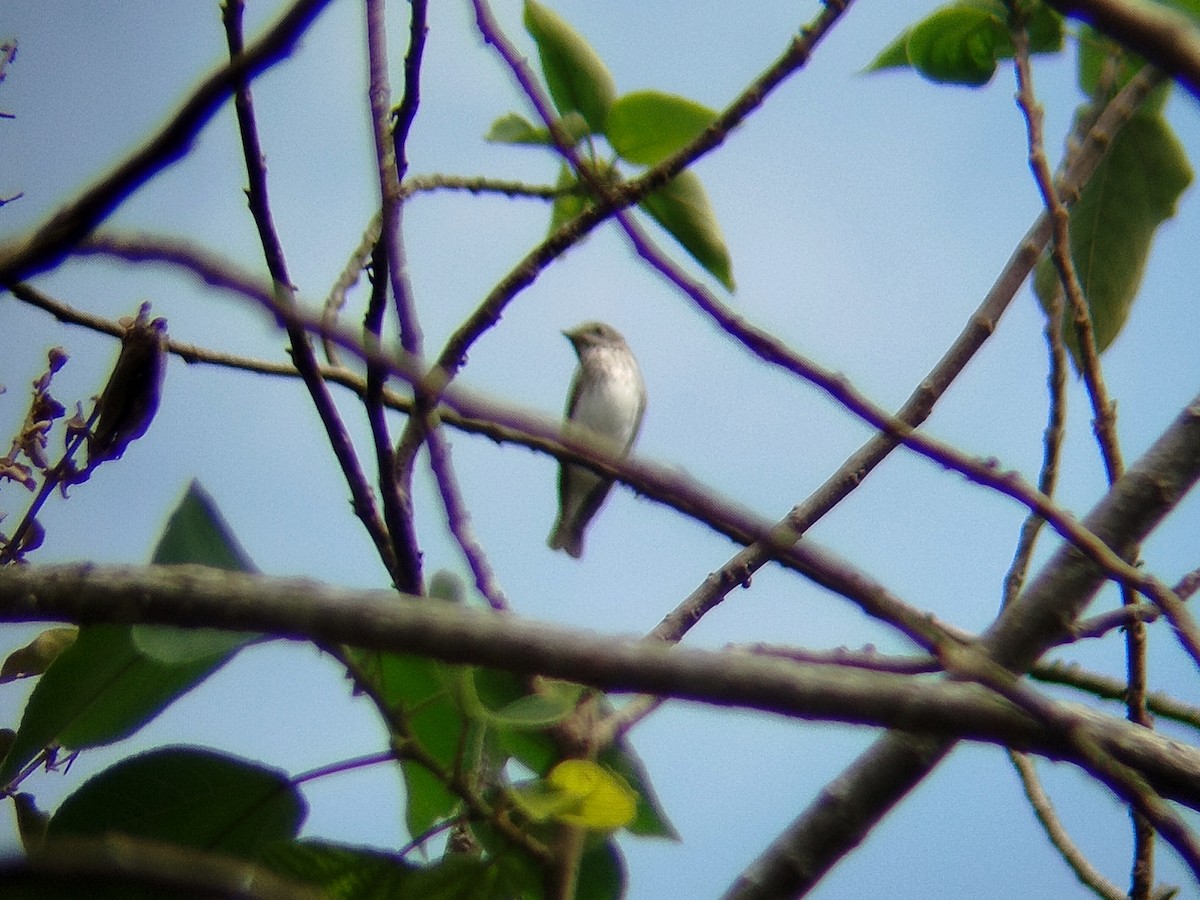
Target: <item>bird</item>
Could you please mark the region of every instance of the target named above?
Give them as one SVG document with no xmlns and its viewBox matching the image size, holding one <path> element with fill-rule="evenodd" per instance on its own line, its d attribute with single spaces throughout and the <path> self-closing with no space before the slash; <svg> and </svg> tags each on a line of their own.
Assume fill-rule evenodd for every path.
<svg viewBox="0 0 1200 900">
<path fill-rule="evenodd" d="M 601 446 L 608 445 L 614 455 L 627 456 L 639 433 L 646 407 L 647 395 L 640 368 L 624 338 L 613 326 L 592 320 L 563 333 L 573 346 L 579 361 L 571 382 L 566 406 L 564 426 L 569 430 L 581 429 L 579 436 L 596 440 Z M 585 530 L 604 502 L 613 484 L 611 480 L 577 464 L 561 462 L 559 476 L 559 513 L 546 542 L 551 549 L 563 550 L 576 560 L 582 556 Z"/>
</svg>

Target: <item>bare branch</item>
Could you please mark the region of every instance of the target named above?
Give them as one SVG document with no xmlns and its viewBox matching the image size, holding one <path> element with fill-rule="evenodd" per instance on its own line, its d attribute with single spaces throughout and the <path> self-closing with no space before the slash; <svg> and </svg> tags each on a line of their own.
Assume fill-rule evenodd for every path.
<svg viewBox="0 0 1200 900">
<path fill-rule="evenodd" d="M 737 880 L 726 896 L 742 899 L 800 895 L 813 887 L 839 858 L 859 843 L 884 814 L 931 772 L 952 747 L 954 742 L 893 731 L 884 736 L 849 766 L 772 843 Z M 1198 397 L 1133 467 L 1118 481 L 1086 518 L 1083 525 L 1119 551 L 1140 543 L 1200 477 L 1200 401 Z M 1022 595 L 1006 607 L 996 622 L 982 637 L 981 644 L 999 664 L 1018 672 L 1026 670 L 1083 609 L 1103 583 L 1100 571 L 1068 544 L 1056 553 Z"/>
<path fill-rule="evenodd" d="M 189 96 L 178 111 L 147 141 L 108 174 L 82 191 L 75 199 L 64 204 L 41 226 L 17 244 L 0 248 L 0 287 L 5 287 L 54 266 L 70 248 L 100 223 L 135 190 L 156 174 L 188 153 L 193 140 L 240 84 L 249 80 L 287 56 L 298 39 L 330 0 L 298 0 L 244 53 L 206 78 Z"/>
<path fill-rule="evenodd" d="M 1193 95 L 1200 96 L 1200 29 L 1194 19 L 1163 4 L 1125 0 L 1048 0 L 1050 5 L 1066 15 L 1072 15 L 1090 23 L 1116 41 L 1129 47 L 1181 81 Z"/>
<path fill-rule="evenodd" d="M 1086 858 L 1083 853 L 1070 837 L 1057 815 L 1049 798 L 1043 789 L 1032 760 L 1022 754 L 1010 751 L 1009 756 L 1021 780 L 1023 788 L 1039 822 L 1053 845 L 1081 883 L 1105 900 L 1128 900 L 1127 894 L 1103 876 Z"/>
<path fill-rule="evenodd" d="M 926 419 L 941 396 L 992 333 L 1001 316 L 1034 267 L 1051 235 L 1049 216 L 1044 213 L 1031 226 L 980 306 L 976 309 L 958 337 L 897 413 L 895 420 L 915 429 Z M 1089 130 L 1061 180 L 1063 194 L 1077 190 L 1094 172 L 1115 133 L 1134 113 L 1151 90 L 1161 82 L 1162 74 L 1144 69 L 1107 106 Z M 843 463 L 835 473 L 805 501 L 791 510 L 785 521 L 799 534 L 803 533 L 859 485 L 869 472 L 891 453 L 899 443 L 894 435 L 886 432 L 875 436 Z M 652 634 L 666 640 L 677 640 L 731 590 L 744 582 L 770 558 L 763 547 L 750 546 L 713 573 L 658 625 Z"/>
</svg>

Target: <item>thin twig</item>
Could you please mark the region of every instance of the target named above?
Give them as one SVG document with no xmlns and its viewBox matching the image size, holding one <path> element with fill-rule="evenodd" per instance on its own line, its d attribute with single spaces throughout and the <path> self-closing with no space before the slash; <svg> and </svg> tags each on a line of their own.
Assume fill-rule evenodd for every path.
<svg viewBox="0 0 1200 900">
<path fill-rule="evenodd" d="M 415 194 L 443 191 L 461 191 L 476 194 L 498 194 L 512 199 L 521 198 L 553 200 L 563 196 L 579 192 L 583 189 L 573 186 L 533 185 L 518 181 L 498 179 L 482 176 L 460 176 L 441 174 L 433 174 L 421 176 L 411 176 L 404 179 L 401 185 L 401 197 L 407 199 Z"/>
<path fill-rule="evenodd" d="M 355 248 L 339 276 L 330 290 L 323 305 L 323 323 L 330 328 L 336 328 L 339 314 L 346 304 L 346 294 L 357 282 L 361 274 L 370 262 L 373 250 L 379 240 L 381 223 L 377 212 L 366 228 L 359 243 Z M 340 365 L 341 361 L 334 345 L 327 340 L 323 340 L 323 348 L 328 362 L 332 365 Z"/>
<path fill-rule="evenodd" d="M 472 529 L 468 508 L 462 497 L 456 477 L 447 454 L 448 444 L 444 434 L 439 433 L 437 438 L 428 441 L 430 456 L 430 466 L 434 473 L 446 514 L 448 525 L 472 572 L 476 587 L 492 608 L 500 612 L 509 611 L 509 604 L 493 568 Z"/>
<path fill-rule="evenodd" d="M 1033 762 L 1024 754 L 1009 750 L 1008 755 L 1018 773 L 1026 796 L 1037 818 L 1051 842 L 1081 883 L 1105 900 L 1128 900 L 1128 895 L 1095 869 L 1077 845 L 1073 842 L 1055 811 L 1052 803 L 1042 787 Z"/>
<path fill-rule="evenodd" d="M 897 419 L 915 428 L 932 412 L 933 407 L 997 327 L 997 323 L 1039 259 L 1052 231 L 1047 212 L 1041 214 L 1025 235 L 979 307 L 973 312 L 957 339 L 898 411 Z M 1162 81 L 1162 74 L 1149 68 L 1143 70 L 1107 105 L 1080 142 L 1060 181 L 1063 194 L 1074 192 L 1091 176 L 1111 141 L 1112 136 L 1131 117 L 1147 95 Z M 658 639 L 677 641 L 734 588 L 743 584 L 770 558 L 763 547 L 751 546 L 740 552 L 696 587 L 650 634 Z M 848 459 L 817 490 L 788 514 L 786 521 L 801 535 L 861 483 L 864 478 L 898 446 L 899 441 L 888 432 L 874 436 Z"/>
<path fill-rule="evenodd" d="M 398 562 L 384 523 L 380 517 L 348 432 L 327 387 L 321 379 L 320 368 L 305 329 L 289 323 L 286 327 L 294 360 L 325 429 L 328 440 L 350 489 L 353 509 L 375 544 L 386 569 L 396 579 Z M 249 184 L 247 192 L 249 207 L 258 231 L 268 270 L 273 281 L 276 306 L 292 307 L 296 304 L 295 289 L 288 274 L 284 253 L 270 211 L 265 164 L 254 116 L 253 104 L 248 80 L 235 81 L 235 106 Z M 243 0 L 225 0 L 223 16 L 232 64 L 244 56 L 242 30 Z"/>
<path fill-rule="evenodd" d="M 1013 3 L 1010 7 L 1010 34 L 1014 49 L 1014 62 L 1018 87 L 1017 102 L 1027 123 L 1029 163 L 1053 226 L 1051 257 L 1071 309 L 1082 371 L 1094 414 L 1094 431 L 1098 439 L 1109 485 L 1115 483 L 1123 474 L 1124 468 L 1115 427 L 1115 404 L 1109 399 L 1102 373 L 1089 310 L 1072 256 L 1069 225 L 1071 216 L 1057 191 L 1045 152 L 1043 130 L 1044 111 L 1035 96 L 1030 58 L 1029 37 L 1017 6 Z M 1126 631 L 1126 653 L 1128 676 L 1127 714 L 1130 721 L 1147 728 L 1153 727 L 1146 707 L 1147 657 L 1145 625 L 1136 618 L 1130 621 Z M 1130 896 L 1135 900 L 1148 900 L 1153 887 L 1154 831 L 1146 817 L 1135 808 L 1131 808 L 1134 842 Z M 1136 595 L 1127 585 L 1121 585 L 1122 605 L 1129 607 L 1137 602 Z M 1136 560 L 1137 548 L 1130 548 L 1126 558 Z M 1058 310 L 1052 310 L 1051 316 L 1062 315 Z"/>
<path fill-rule="evenodd" d="M 417 415 L 411 416 L 397 446 L 394 459 L 394 478 L 407 487 L 411 485 L 413 459 L 422 439 L 428 444 L 431 466 L 451 531 L 472 571 L 477 587 L 493 608 L 499 611 L 508 610 L 507 600 L 482 546 L 474 536 L 455 473 L 450 446 L 433 412 L 437 401 L 423 390 L 423 383 L 414 386 L 414 405 Z M 404 198 L 421 184 L 410 185 L 407 194 L 405 184 L 408 168 L 407 145 L 419 106 L 422 62 L 428 25 L 426 0 L 412 0 L 410 7 L 409 45 L 405 58 L 403 96 L 395 112 L 392 136 L 398 191 L 395 204 L 395 213 L 398 229 Z M 406 305 L 411 305 L 411 287 L 405 275 L 400 285 L 393 284 L 402 324 Z M 420 346 L 403 345 L 413 355 L 420 356 Z M 385 203 L 383 218 L 386 227 L 388 211 Z M 450 180 L 445 178 L 440 186 L 449 186 Z"/>
<path fill-rule="evenodd" d="M 398 149 L 389 132 L 390 96 L 384 3 L 380 0 L 366 0 L 366 13 L 369 88 L 368 95 L 376 160 L 376 172 L 380 193 L 380 249 L 373 258 L 386 261 L 378 274 L 391 288 L 403 349 L 419 366 L 423 353 L 423 338 L 409 281 L 402 227 L 402 206 L 399 193 L 400 177 L 397 160 Z M 377 441 L 381 490 L 390 498 L 392 537 L 401 573 L 410 590 L 416 590 L 423 582 L 421 557 L 412 508 L 412 469 L 401 445 L 393 450 L 388 436 L 388 447 L 385 453 Z M 421 412 L 422 394 L 418 384 L 413 386 L 416 412 Z M 381 406 L 373 415 L 378 425 L 384 425 Z M 414 422 L 424 416 L 409 417 L 404 434 L 408 433 Z M 415 19 L 418 13 L 415 3 L 411 12 Z M 420 40 L 424 40 L 422 19 Z"/>
<path fill-rule="evenodd" d="M 1127 694 L 1127 686 L 1124 680 L 1085 670 L 1077 664 L 1053 661 L 1039 663 L 1031 669 L 1030 676 L 1036 680 L 1072 688 L 1101 699 L 1124 702 Z M 1200 731 L 1200 706 L 1191 705 L 1165 693 L 1149 692 L 1146 699 L 1148 710 L 1155 715 Z"/>
<path fill-rule="evenodd" d="M 384 520 L 398 566 L 393 580 L 397 588 L 412 593 L 424 593 L 420 565 L 412 559 L 414 534 L 411 504 L 397 483 L 390 435 L 385 412 L 384 393 L 388 371 L 376 363 L 368 362 L 366 374 L 366 389 L 362 396 L 371 435 L 376 461 L 377 483 L 381 495 Z M 371 293 L 364 319 L 363 342 L 377 353 L 381 352 L 381 337 L 383 320 L 387 305 L 389 263 L 382 241 L 377 241 L 372 250 Z"/>
<path fill-rule="evenodd" d="M 1066 417 L 1066 371 L 1067 363 L 1062 333 L 1062 308 L 1061 293 L 1056 291 L 1047 310 L 1045 332 L 1049 358 L 1047 381 L 1049 396 L 1047 420 L 1043 443 L 1043 458 L 1038 478 L 1038 489 L 1048 497 L 1054 496 Z M 1007 606 L 1019 593 L 1023 586 L 1039 532 L 1045 520 L 1031 513 L 1023 522 L 1012 562 L 1005 578 L 1002 606 Z"/>
</svg>

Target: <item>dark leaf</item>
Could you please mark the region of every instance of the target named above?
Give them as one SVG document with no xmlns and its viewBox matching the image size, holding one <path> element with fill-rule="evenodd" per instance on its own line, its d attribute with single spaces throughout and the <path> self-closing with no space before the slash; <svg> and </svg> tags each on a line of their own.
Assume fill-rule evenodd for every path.
<svg viewBox="0 0 1200 900">
<path fill-rule="evenodd" d="M 1158 116 L 1142 115 L 1134 117 L 1114 138 L 1110 150 L 1070 211 L 1070 232 L 1072 256 L 1090 312 L 1097 349 L 1102 352 L 1111 345 L 1125 324 L 1137 294 L 1158 226 L 1173 216 L 1180 196 L 1193 179 L 1186 153 L 1166 121 Z M 1048 256 L 1039 265 L 1033 286 L 1045 306 L 1057 285 L 1057 274 Z M 1064 337 L 1078 365 L 1078 345 L 1069 305 L 1064 303 Z"/>
<path fill-rule="evenodd" d="M 69 836 L 98 836 L 110 831 L 249 858 L 270 843 L 295 838 L 307 814 L 306 804 L 285 773 L 226 755 L 194 748 L 166 748 L 127 758 L 90 779 L 64 801 L 49 823 L 47 839 Z"/>
<path fill-rule="evenodd" d="M 88 469 L 93 468 L 101 462 L 121 457 L 128 445 L 145 434 L 158 408 L 166 370 L 167 324 L 164 318 L 149 319 L 150 303 L 143 303 L 135 320 L 121 320 L 126 327 L 117 361 L 98 402 L 98 420 L 88 442 Z"/>
</svg>

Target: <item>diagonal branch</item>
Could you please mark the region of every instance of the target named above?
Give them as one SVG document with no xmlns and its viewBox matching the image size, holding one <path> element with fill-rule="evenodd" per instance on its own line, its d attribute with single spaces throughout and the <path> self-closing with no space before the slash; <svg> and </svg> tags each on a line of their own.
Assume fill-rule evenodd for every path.
<svg viewBox="0 0 1200 900">
<path fill-rule="evenodd" d="M 101 222 L 135 190 L 159 172 L 188 153 L 194 139 L 241 83 L 247 82 L 288 55 L 304 32 L 330 0 L 298 0 L 245 52 L 206 78 L 159 131 L 105 176 L 85 189 L 73 200 L 63 205 L 45 223 L 16 245 L 0 248 L 0 287 L 4 287 L 56 265 L 67 251 Z"/>
<path fill-rule="evenodd" d="M 739 877 L 726 896 L 744 899 L 803 895 L 846 853 L 859 844 L 884 814 L 930 773 L 953 746 L 953 741 L 892 731 L 879 740 L 829 785 Z M 1200 477 L 1200 400 L 1199 396 L 1126 474 L 1110 490 L 1084 520 L 1084 525 L 1119 553 L 1141 542 Z M 1059 549 L 1021 596 L 1007 606 L 979 643 L 995 661 L 1015 672 L 1025 671 L 1078 616 L 1104 582 L 1101 571 L 1069 544 Z"/>
<path fill-rule="evenodd" d="M 994 331 L 999 320 L 1037 262 L 1052 233 L 1049 215 L 1043 212 L 1026 233 L 993 286 L 940 361 L 922 381 L 894 417 L 896 421 L 916 429 L 930 414 L 936 403 Z M 1065 195 L 1078 190 L 1091 176 L 1116 132 L 1134 113 L 1151 90 L 1161 81 L 1161 74 L 1147 69 L 1134 78 L 1107 106 L 1089 130 L 1062 179 L 1061 190 Z M 883 431 L 867 442 L 803 502 L 791 510 L 785 521 L 801 535 L 842 500 L 900 444 L 894 435 Z M 770 558 L 765 547 L 749 546 L 712 574 L 654 629 L 651 635 L 666 640 L 678 640 L 731 590 L 741 584 Z"/>
<path fill-rule="evenodd" d="M 1194 18 L 1160 3 L 1124 0 L 1048 0 L 1049 4 L 1061 12 L 1084 20 L 1119 43 L 1127 46 L 1179 79 L 1193 95 L 1200 97 L 1200 26 Z"/>
</svg>

